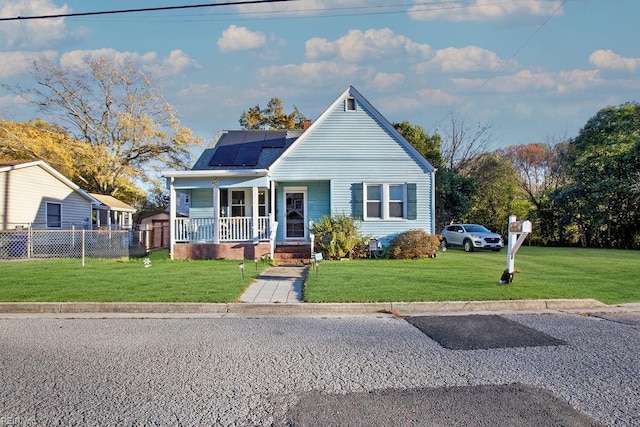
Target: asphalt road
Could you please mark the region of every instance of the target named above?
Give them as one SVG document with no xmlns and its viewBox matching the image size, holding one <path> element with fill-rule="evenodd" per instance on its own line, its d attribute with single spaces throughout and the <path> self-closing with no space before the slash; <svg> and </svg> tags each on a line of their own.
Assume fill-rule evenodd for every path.
<svg viewBox="0 0 640 427">
<path fill-rule="evenodd" d="M 593 425 L 640 426 L 640 313 L 587 316 L 566 314 L 548 315 L 505 315 L 498 324 L 478 317 L 460 322 L 462 331 L 455 331 L 455 319 L 448 319 L 456 347 L 446 348 L 418 328 L 441 327 L 427 319 L 412 319 L 416 325 L 389 315 L 338 316 L 231 316 L 167 319 L 66 319 L 34 318 L 0 319 L 0 426 L 81 425 L 241 425 L 374 426 L 378 425 L 481 426 L 582 426 Z M 474 343 L 472 324 L 514 334 L 515 339 L 494 347 L 502 334 L 494 334 L 497 341 Z"/>
</svg>

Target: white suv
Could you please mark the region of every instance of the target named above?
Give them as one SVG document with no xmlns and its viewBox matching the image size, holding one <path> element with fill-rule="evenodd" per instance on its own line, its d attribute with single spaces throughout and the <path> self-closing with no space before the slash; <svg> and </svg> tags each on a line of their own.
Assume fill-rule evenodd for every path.
<svg viewBox="0 0 640 427">
<path fill-rule="evenodd" d="M 443 247 L 462 246 L 466 252 L 472 252 L 476 249 L 488 249 L 494 251 L 500 251 L 504 246 L 504 242 L 501 235 L 491 232 L 483 226 L 476 224 L 452 224 L 445 227 L 441 233 Z"/>
</svg>

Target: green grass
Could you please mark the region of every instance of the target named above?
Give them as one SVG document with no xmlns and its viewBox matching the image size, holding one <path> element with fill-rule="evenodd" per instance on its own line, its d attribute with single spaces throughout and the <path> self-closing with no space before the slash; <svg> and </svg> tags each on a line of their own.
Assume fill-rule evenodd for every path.
<svg viewBox="0 0 640 427">
<path fill-rule="evenodd" d="M 250 283 L 268 264 L 259 263 L 257 272 L 253 261 L 245 261 L 245 279 L 242 278 L 239 261 L 224 260 L 188 261 L 168 259 L 167 250 L 150 254 L 151 267 L 145 268 L 143 259 L 87 259 L 83 268 L 79 259 L 63 259 L 5 262 L 0 263 L 0 301 L 9 302 L 192 302 L 235 302 Z"/>
<path fill-rule="evenodd" d="M 304 288 L 305 300 L 309 302 L 384 302 L 407 301 L 449 301 L 566 298 L 592 298 L 608 304 L 640 301 L 640 251 L 600 250 L 594 249 L 522 247 L 515 258 L 516 275 L 512 284 L 499 287 L 497 282 L 506 266 L 506 252 L 484 252 L 468 253 L 452 249 L 434 259 L 420 260 L 376 260 L 322 261 L 318 272 L 311 270 Z M 151 254 L 151 267 L 145 269 L 143 259 L 119 260 L 87 259 L 84 268 L 78 259 L 33 260 L 35 261 L 0 262 L 0 301 L 56 302 L 235 302 L 249 284 L 268 264 L 259 263 L 257 272 L 252 260 L 245 262 L 245 279 L 241 277 L 238 261 L 225 260 L 207 261 L 169 261 L 166 250 Z"/>
<path fill-rule="evenodd" d="M 572 248 L 552 248 L 522 247 L 515 257 L 516 273 L 512 284 L 503 286 L 497 284 L 500 277 L 506 266 L 506 252 L 484 252 L 466 253 L 460 250 L 450 250 L 434 259 L 418 260 L 374 260 L 323 261 L 317 272 L 311 271 L 304 289 L 305 300 L 309 302 L 341 302 L 448 301 L 567 298 L 592 298 L 608 304 L 640 301 L 640 251 L 603 250 Z"/>
</svg>

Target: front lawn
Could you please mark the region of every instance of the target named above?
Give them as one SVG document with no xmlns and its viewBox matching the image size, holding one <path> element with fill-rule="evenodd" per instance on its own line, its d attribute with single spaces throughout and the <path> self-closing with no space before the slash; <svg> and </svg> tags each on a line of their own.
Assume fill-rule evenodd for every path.
<svg viewBox="0 0 640 427">
<path fill-rule="evenodd" d="M 520 249 L 515 260 L 516 273 L 513 284 L 500 286 L 498 280 L 506 266 L 506 253 L 481 252 L 469 253 L 452 249 L 434 259 L 418 260 L 378 260 L 322 261 L 318 271 L 310 270 L 304 289 L 305 302 L 369 302 L 490 300 L 556 298 L 592 298 L 608 304 L 640 301 L 640 251 L 525 247 Z M 253 261 L 245 261 L 245 279 L 241 277 L 238 261 L 225 260 L 205 261 L 173 261 L 168 259 L 166 250 L 150 255 L 151 267 L 145 268 L 143 259 L 120 260 L 88 259 L 84 268 L 79 259 L 65 259 L 0 262 L 0 301 L 52 302 L 236 302 L 249 283 L 269 265 L 259 262 L 256 269 Z"/>
<path fill-rule="evenodd" d="M 84 268 L 79 259 L 60 259 L 4 262 L 0 263 L 0 301 L 9 302 L 211 302 L 235 302 L 253 279 L 268 265 L 259 262 L 257 271 L 253 261 L 245 261 L 245 279 L 242 278 L 239 261 L 219 260 L 186 261 L 169 259 L 166 250 L 150 254 L 151 267 L 145 267 L 144 259 L 87 259 Z"/>
<path fill-rule="evenodd" d="M 640 251 L 603 250 L 595 249 L 522 247 L 515 257 L 516 273 L 512 284 L 499 286 L 498 281 L 506 266 L 506 251 L 466 253 L 460 250 L 451 249 L 434 259 L 416 260 L 377 260 L 323 261 L 317 272 L 311 270 L 304 290 L 305 302 L 347 302 L 448 301 L 529 299 L 568 298 L 592 298 L 608 304 L 640 301 Z"/>
</svg>

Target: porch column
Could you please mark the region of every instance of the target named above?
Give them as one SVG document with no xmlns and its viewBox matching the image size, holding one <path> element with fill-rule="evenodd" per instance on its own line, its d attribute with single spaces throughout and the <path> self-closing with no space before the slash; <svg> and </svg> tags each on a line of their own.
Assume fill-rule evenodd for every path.
<svg viewBox="0 0 640 427">
<path fill-rule="evenodd" d="M 220 237 L 220 190 L 218 186 L 219 182 L 218 178 L 214 178 L 212 181 L 213 201 L 213 215 L 214 219 L 213 236 L 213 240 L 214 244 L 219 244 L 220 240 L 219 235 Z"/>
<path fill-rule="evenodd" d="M 170 259 L 174 259 L 174 248 L 176 241 L 175 237 L 176 231 L 176 193 L 174 185 L 174 179 L 172 176 L 170 179 L 169 191 L 170 195 L 169 208 L 169 216 L 170 214 L 169 223 L 169 249 Z"/>
<path fill-rule="evenodd" d="M 252 189 L 252 221 L 251 226 L 252 240 L 257 243 L 259 239 L 258 222 L 259 211 L 258 206 L 259 201 L 258 188 L 254 186 Z"/>
<path fill-rule="evenodd" d="M 273 226 L 277 219 L 275 217 L 275 207 L 276 203 L 275 188 L 275 182 L 271 181 L 270 180 L 269 186 L 270 185 L 269 209 L 269 216 L 270 220 L 269 229 L 272 230 Z"/>
</svg>

